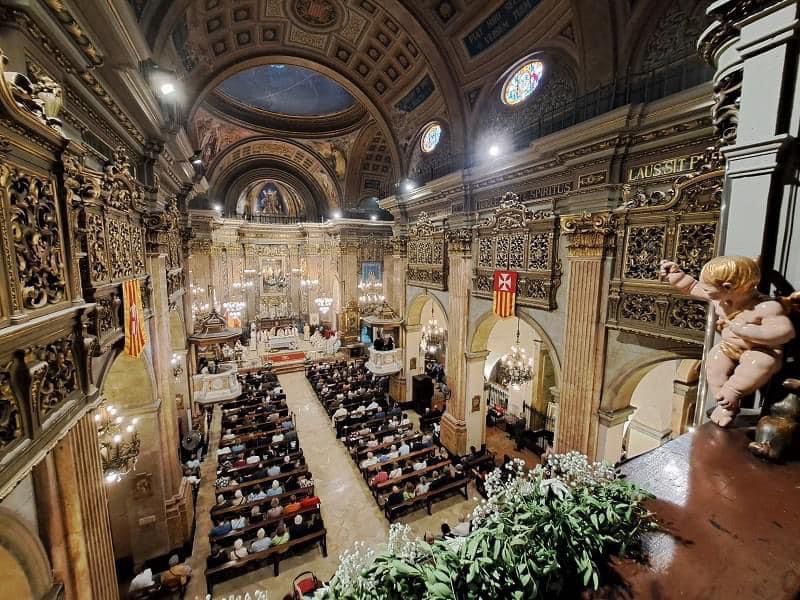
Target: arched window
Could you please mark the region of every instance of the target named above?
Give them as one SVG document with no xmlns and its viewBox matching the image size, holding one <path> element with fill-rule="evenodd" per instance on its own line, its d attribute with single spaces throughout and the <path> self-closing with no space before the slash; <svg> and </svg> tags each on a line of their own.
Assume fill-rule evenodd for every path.
<svg viewBox="0 0 800 600">
<path fill-rule="evenodd" d="M 524 101 L 536 90 L 540 83 L 544 68 L 543 62 L 536 60 L 532 60 L 527 62 L 517 69 L 507 80 L 502 89 L 502 101 L 508 105 L 515 105 Z"/>
<path fill-rule="evenodd" d="M 420 144 L 421 150 L 425 153 L 430 153 L 436 148 L 440 140 L 442 133 L 442 128 L 440 124 L 436 122 L 433 122 L 426 127 L 423 132 L 421 137 Z"/>
</svg>

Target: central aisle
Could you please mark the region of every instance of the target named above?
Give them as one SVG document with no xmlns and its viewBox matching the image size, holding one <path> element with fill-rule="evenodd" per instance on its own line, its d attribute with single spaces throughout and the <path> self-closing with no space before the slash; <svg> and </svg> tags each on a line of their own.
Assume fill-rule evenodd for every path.
<svg viewBox="0 0 800 600">
<path fill-rule="evenodd" d="M 290 592 L 293 578 L 301 572 L 310 570 L 323 581 L 329 579 L 335 570 L 342 552 L 353 547 L 355 541 L 361 541 L 376 549 L 388 540 L 389 524 L 370 493 L 354 462 L 350 458 L 344 445 L 336 439 L 329 417 L 315 395 L 303 371 L 278 375 L 279 380 L 286 393 L 289 410 L 294 414 L 300 444 L 315 482 L 315 493 L 321 498 L 321 511 L 327 532 L 328 558 L 323 558 L 318 547 L 280 562 L 280 577 L 273 577 L 271 567 L 263 568 L 237 578 L 217 584 L 214 589 L 214 598 L 266 589 L 270 599 L 279 599 Z M 467 502 L 459 495 L 437 503 L 430 517 L 423 509 L 400 520 L 411 525 L 414 534 L 421 537 L 428 530 L 438 535 L 441 523 L 446 521 L 454 525 L 463 511 L 470 511 L 478 501 L 471 499 Z M 470 483 L 470 496 L 477 494 Z"/>
</svg>

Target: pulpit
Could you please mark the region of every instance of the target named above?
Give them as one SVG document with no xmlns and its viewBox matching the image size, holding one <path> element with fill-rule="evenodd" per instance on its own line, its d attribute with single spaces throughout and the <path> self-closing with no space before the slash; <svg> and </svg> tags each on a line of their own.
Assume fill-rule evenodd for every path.
<svg viewBox="0 0 800 600">
<path fill-rule="evenodd" d="M 402 369 L 402 351 L 397 349 L 382 351 L 369 348 L 369 358 L 365 365 L 371 372 L 377 375 L 389 375 L 397 373 Z"/>
<path fill-rule="evenodd" d="M 192 378 L 193 400 L 202 404 L 209 404 L 231 400 L 237 398 L 242 392 L 241 385 L 237 376 L 237 369 L 233 366 L 228 364 L 220 365 L 220 371 L 214 374 L 208 373 L 195 374 Z"/>
</svg>

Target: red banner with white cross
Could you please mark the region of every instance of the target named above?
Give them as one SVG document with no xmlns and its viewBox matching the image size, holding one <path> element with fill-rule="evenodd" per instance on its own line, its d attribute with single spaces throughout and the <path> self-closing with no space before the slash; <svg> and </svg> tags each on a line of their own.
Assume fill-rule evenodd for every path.
<svg viewBox="0 0 800 600">
<path fill-rule="evenodd" d="M 515 300 L 517 285 L 518 273 L 510 271 L 495 271 L 493 275 L 493 312 L 503 319 L 512 316 L 515 310 Z"/>
</svg>

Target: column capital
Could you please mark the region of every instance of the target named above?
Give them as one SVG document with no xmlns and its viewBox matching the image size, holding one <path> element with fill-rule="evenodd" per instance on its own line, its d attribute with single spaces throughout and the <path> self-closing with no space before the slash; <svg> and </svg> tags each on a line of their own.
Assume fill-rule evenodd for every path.
<svg viewBox="0 0 800 600">
<path fill-rule="evenodd" d="M 465 357 L 468 361 L 483 360 L 491 353 L 487 350 L 482 350 L 484 351 L 479 351 L 475 352 L 467 351 L 464 353 Z"/>
<path fill-rule="evenodd" d="M 403 236 L 395 236 L 390 241 L 393 256 L 402 257 L 406 256 L 407 250 L 407 238 Z"/>
<path fill-rule="evenodd" d="M 609 411 L 605 410 L 598 410 L 599 423 L 607 427 L 612 427 L 624 423 L 628 418 L 636 409 L 637 407 L 629 406 L 624 408 Z"/>
<path fill-rule="evenodd" d="M 562 215 L 561 220 L 561 233 L 566 239 L 569 257 L 593 257 L 602 258 L 608 250 L 613 249 L 615 238 L 614 234 L 615 216 L 609 212 L 594 213 L 584 212 L 574 214 Z"/>
<path fill-rule="evenodd" d="M 446 234 L 448 245 L 448 253 L 451 254 L 458 253 L 463 254 L 467 254 L 471 253 L 473 232 L 471 228 L 462 228 L 460 229 L 452 229 L 447 231 Z"/>
</svg>

